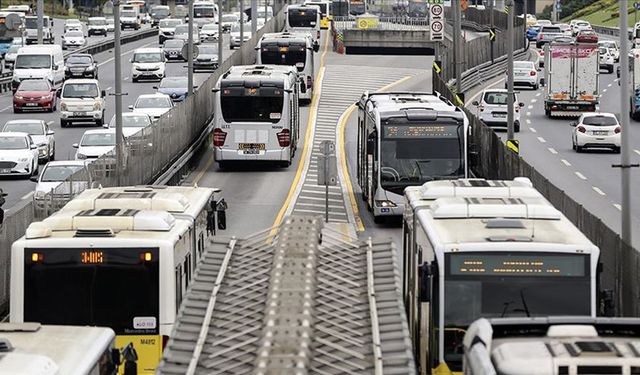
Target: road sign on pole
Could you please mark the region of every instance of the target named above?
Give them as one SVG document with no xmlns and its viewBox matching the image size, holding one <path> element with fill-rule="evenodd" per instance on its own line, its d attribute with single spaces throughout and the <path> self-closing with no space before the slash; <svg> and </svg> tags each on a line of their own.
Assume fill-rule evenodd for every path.
<svg viewBox="0 0 640 375">
<path fill-rule="evenodd" d="M 489 31 L 489 39 L 491 42 L 495 42 L 496 35 L 495 32 L 495 28 L 490 28 Z"/>
<path fill-rule="evenodd" d="M 434 41 L 444 40 L 444 28 L 445 24 L 444 13 L 444 6 L 441 4 L 431 4 L 430 9 L 430 40 Z"/>
</svg>

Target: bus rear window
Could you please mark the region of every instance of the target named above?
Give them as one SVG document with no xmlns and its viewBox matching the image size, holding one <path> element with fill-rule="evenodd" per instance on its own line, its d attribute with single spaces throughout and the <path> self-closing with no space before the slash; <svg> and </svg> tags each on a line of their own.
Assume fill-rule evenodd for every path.
<svg viewBox="0 0 640 375">
<path fill-rule="evenodd" d="M 317 23 L 317 10 L 303 10 L 293 9 L 288 12 L 289 23 L 290 27 L 297 27 L 312 28 L 316 27 Z"/>
<path fill-rule="evenodd" d="M 222 95 L 221 100 L 222 114 L 225 122 L 266 122 L 275 123 L 279 122 L 282 116 L 284 99 L 283 101 L 283 96 L 230 96 Z"/>
<path fill-rule="evenodd" d="M 135 249 L 129 248 L 107 249 L 57 249 L 25 249 L 24 300 L 24 320 L 45 324 L 102 326 L 111 328 L 118 334 L 159 334 L 159 256 L 158 249 Z M 135 322 L 145 322 L 142 326 Z"/>
<path fill-rule="evenodd" d="M 305 69 L 306 55 L 306 49 L 302 47 L 293 47 L 291 48 L 285 47 L 270 46 L 262 49 L 261 54 L 261 63 L 266 64 L 287 65 L 296 66 L 297 70 L 301 72 Z"/>
</svg>

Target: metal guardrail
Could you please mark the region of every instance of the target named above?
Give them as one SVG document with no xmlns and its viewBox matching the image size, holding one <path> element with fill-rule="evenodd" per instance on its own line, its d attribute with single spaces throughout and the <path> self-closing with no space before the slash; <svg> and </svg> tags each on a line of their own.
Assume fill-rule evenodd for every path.
<svg viewBox="0 0 640 375">
<path fill-rule="evenodd" d="M 618 36 L 620 35 L 620 29 L 617 27 L 608 27 L 604 26 L 592 25 L 592 28 L 596 33 L 601 34 L 607 35 Z M 628 30 L 629 37 L 631 37 L 633 33 L 632 29 Z"/>
<path fill-rule="evenodd" d="M 461 89 L 464 93 L 473 87 L 482 83 L 506 71 L 507 65 L 507 56 L 505 55 L 493 60 L 493 62 L 489 61 L 465 71 L 461 75 Z M 514 60 L 524 60 L 528 58 L 529 49 L 521 49 L 514 52 Z M 448 87 L 453 87 L 455 84 L 455 79 L 452 79 L 447 82 Z"/>
<path fill-rule="evenodd" d="M 109 50 L 114 48 L 114 38 L 87 46 L 63 53 L 65 58 L 73 54 L 80 53 L 85 53 L 94 54 Z M 139 40 L 155 36 L 157 35 L 158 31 L 157 29 L 147 29 L 132 33 L 121 37 L 121 44 L 125 44 Z M 4 73 L 0 79 L 0 94 L 11 90 L 12 74 Z"/>
<path fill-rule="evenodd" d="M 373 22 L 362 21 L 368 19 L 365 15 L 358 18 L 352 17 L 334 17 L 333 23 L 334 22 L 336 29 L 343 30 L 396 30 L 400 31 L 415 30 L 429 30 L 429 20 L 423 17 L 418 18 L 406 17 L 382 17 L 372 16 L 371 19 Z M 366 27 L 359 26 L 359 20 L 366 23 Z"/>
</svg>

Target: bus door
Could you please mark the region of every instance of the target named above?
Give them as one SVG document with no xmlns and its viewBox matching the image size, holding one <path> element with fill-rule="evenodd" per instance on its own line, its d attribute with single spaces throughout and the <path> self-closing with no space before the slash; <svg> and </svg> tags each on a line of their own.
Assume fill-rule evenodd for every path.
<svg viewBox="0 0 640 375">
<path fill-rule="evenodd" d="M 375 192 L 378 185 L 378 179 L 377 175 L 378 165 L 378 134 L 375 129 L 367 135 L 366 150 L 366 163 L 365 174 L 366 187 L 362 187 L 366 190 L 367 200 L 370 208 L 373 209 L 374 203 Z"/>
</svg>

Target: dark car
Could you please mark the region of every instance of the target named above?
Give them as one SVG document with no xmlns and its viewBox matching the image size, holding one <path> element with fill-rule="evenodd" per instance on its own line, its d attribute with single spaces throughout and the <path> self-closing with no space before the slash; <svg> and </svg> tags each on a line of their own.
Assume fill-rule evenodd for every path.
<svg viewBox="0 0 640 375">
<path fill-rule="evenodd" d="M 590 30 L 583 30 L 578 33 L 576 37 L 576 41 L 580 43 L 597 43 L 598 41 L 598 36 L 594 31 Z"/>
<path fill-rule="evenodd" d="M 170 97 L 173 102 L 179 102 L 185 100 L 187 95 L 188 89 L 188 81 L 187 77 L 164 77 L 158 86 L 154 86 L 158 93 L 166 94 Z"/>
<path fill-rule="evenodd" d="M 167 60 L 180 60 L 187 61 L 182 55 L 182 51 L 184 44 L 185 46 L 185 41 L 181 39 L 169 39 L 164 42 L 162 49 Z"/>
<path fill-rule="evenodd" d="M 52 112 L 56 110 L 56 89 L 50 84 L 48 80 L 38 79 L 40 80 L 32 80 L 28 79 L 21 82 L 14 94 L 13 99 L 13 109 L 15 114 L 27 110 L 42 110 Z"/>
<path fill-rule="evenodd" d="M 214 70 L 218 68 L 218 49 L 217 45 L 211 44 L 206 44 L 198 46 L 198 54 L 193 63 L 193 70 Z"/>
<path fill-rule="evenodd" d="M 65 63 L 65 78 L 91 78 L 98 79 L 98 66 L 92 55 L 88 54 L 75 54 L 68 57 Z"/>
</svg>

